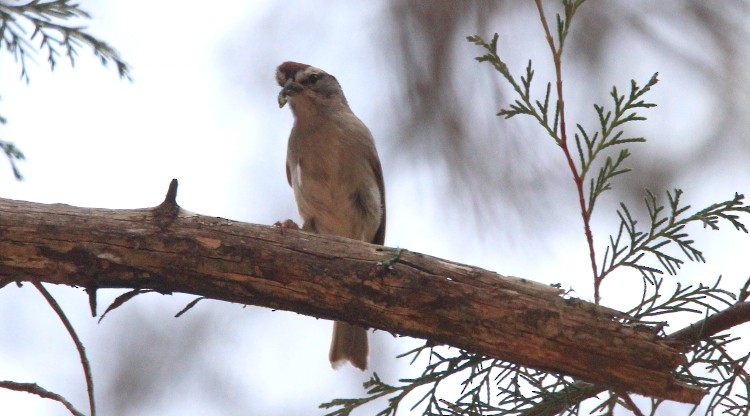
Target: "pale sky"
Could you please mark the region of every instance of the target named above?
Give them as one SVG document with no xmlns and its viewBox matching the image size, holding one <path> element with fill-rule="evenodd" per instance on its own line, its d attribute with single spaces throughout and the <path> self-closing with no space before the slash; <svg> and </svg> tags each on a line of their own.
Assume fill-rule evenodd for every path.
<svg viewBox="0 0 750 416">
<path fill-rule="evenodd" d="M 0 130 L 0 137 L 19 146 L 29 159 L 19 165 L 26 180 L 16 183 L 4 160 L 0 164 L 0 189 L 4 198 L 105 208 L 141 208 L 159 204 L 172 177 L 179 179 L 178 203 L 185 209 L 201 214 L 263 224 L 298 216 L 284 170 L 286 142 L 292 119 L 289 109 L 277 109 L 274 67 L 285 59 L 306 62 L 337 75 L 353 109 L 373 131 L 384 165 L 389 210 L 387 244 L 483 267 L 499 272 L 577 288 L 577 295 L 590 300 L 589 283 L 571 280 L 572 276 L 589 276 L 584 247 L 570 242 L 580 242 L 578 217 L 559 227 L 557 237 L 546 237 L 543 254 L 526 250 L 534 244 L 507 249 L 490 238 L 473 238 L 471 231 L 458 234 L 454 228 L 441 227 L 441 202 L 428 198 L 432 173 L 416 163 L 410 171 L 387 156 L 399 150 L 378 140 L 391 131 L 381 109 L 391 105 L 389 63 L 378 60 L 373 52 L 384 3 L 333 1 L 318 9 L 303 1 L 225 1 L 210 6 L 203 2 L 126 0 L 99 1 L 81 0 L 82 7 L 93 15 L 89 31 L 114 46 L 132 67 L 133 83 L 122 80 L 83 49 L 74 69 L 64 61 L 51 73 L 42 54 L 30 65 L 31 84 L 19 82 L 20 69 L 6 53 L 0 54 L 0 113 L 9 120 Z M 175 333 L 171 344 L 152 348 L 165 351 L 163 371 L 174 371 L 174 384 L 160 385 L 159 400 L 144 404 L 149 414 L 174 415 L 232 414 L 238 408 L 251 415 L 284 415 L 287 409 L 308 409 L 314 415 L 320 402 L 362 394 L 361 383 L 371 376 L 348 368 L 334 373 L 326 362 L 331 323 L 284 312 L 204 301 L 181 319 L 172 318 L 192 297 L 149 294 L 129 302 L 98 325 L 88 314 L 87 298 L 81 289 L 52 288 L 83 339 L 92 360 L 101 415 L 113 410 L 107 373 L 119 367 L 118 345 L 138 338 L 148 350 L 150 333 Z M 83 380 L 75 349 L 47 305 L 27 284 L 22 290 L 11 285 L 0 291 L 0 379 L 37 383 L 70 399 L 80 410 L 87 412 Z M 748 277 L 749 257 L 750 241 L 745 234 L 725 232 L 720 240 L 706 238 L 701 245 L 710 261 L 693 273 L 709 281 L 720 274 L 737 283 Z M 625 80 L 660 70 L 662 80 L 656 100 L 664 99 L 654 117 L 664 124 L 688 111 L 698 120 L 712 102 L 670 98 L 686 89 L 682 75 L 659 65 L 657 56 L 646 56 L 641 67 L 616 70 Z M 373 371 L 393 382 L 412 373 L 391 359 L 419 342 L 394 338 L 380 331 L 372 337 Z M 0 389 L 0 413 L 54 416 L 68 414 L 60 404 Z M 716 175 L 726 175 L 721 184 L 703 188 L 698 178 L 691 186 L 696 207 L 750 189 L 748 175 L 731 175 L 719 168 Z M 626 307 L 619 294 L 641 281 L 622 279 L 605 286 L 604 297 L 610 307 Z M 182 354 L 216 371 L 210 374 L 179 371 Z M 129 358 L 133 368 L 153 366 L 146 350 Z M 100 310 L 120 292 L 100 293 Z M 701 126 L 671 123 L 688 134 Z M 192 344 L 200 344 L 201 354 L 190 355 Z M 697 86 L 689 93 L 702 94 Z"/>
</svg>

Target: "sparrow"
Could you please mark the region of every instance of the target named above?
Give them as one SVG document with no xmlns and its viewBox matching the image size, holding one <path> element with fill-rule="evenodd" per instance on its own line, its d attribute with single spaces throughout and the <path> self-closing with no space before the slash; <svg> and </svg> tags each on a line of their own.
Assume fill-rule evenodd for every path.
<svg viewBox="0 0 750 416">
<path fill-rule="evenodd" d="M 316 67 L 296 62 L 285 62 L 277 67 L 276 80 L 282 88 L 278 96 L 278 103 L 281 108 L 288 102 L 294 117 L 294 123 L 288 141 L 286 165 L 286 176 L 293 190 L 298 210 L 303 220 L 302 230 L 321 234 L 341 236 L 380 245 L 384 244 L 386 221 L 385 193 L 382 169 L 371 132 L 351 110 L 340 85 L 335 77 Z M 329 357 L 332 367 L 337 368 L 346 361 L 363 371 L 367 368 L 369 348 L 366 329 L 343 322 L 335 321 Z"/>
</svg>

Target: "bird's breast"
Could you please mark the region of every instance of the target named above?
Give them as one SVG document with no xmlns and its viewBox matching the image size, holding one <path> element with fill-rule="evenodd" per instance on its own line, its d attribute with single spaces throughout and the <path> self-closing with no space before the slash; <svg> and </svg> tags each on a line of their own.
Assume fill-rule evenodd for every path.
<svg viewBox="0 0 750 416">
<path fill-rule="evenodd" d="M 361 175 L 358 170 L 342 169 L 338 160 L 330 154 L 317 158 L 312 154 L 305 154 L 289 161 L 290 179 L 299 211 L 306 224 L 314 224 L 314 231 L 324 234 L 336 235 L 366 241 L 371 241 L 380 223 L 381 211 L 380 194 L 374 179 Z"/>
</svg>

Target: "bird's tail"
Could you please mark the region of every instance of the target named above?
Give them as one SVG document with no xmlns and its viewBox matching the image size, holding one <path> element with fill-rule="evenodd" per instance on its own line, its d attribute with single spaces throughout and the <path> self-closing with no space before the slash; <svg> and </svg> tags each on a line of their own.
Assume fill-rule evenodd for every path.
<svg viewBox="0 0 750 416">
<path fill-rule="evenodd" d="M 335 321 L 333 331 L 332 341 L 329 354 L 329 359 L 333 368 L 337 368 L 347 360 L 355 367 L 365 372 L 367 366 L 369 349 L 368 345 L 367 330 L 363 328 L 351 325 L 345 322 Z"/>
</svg>

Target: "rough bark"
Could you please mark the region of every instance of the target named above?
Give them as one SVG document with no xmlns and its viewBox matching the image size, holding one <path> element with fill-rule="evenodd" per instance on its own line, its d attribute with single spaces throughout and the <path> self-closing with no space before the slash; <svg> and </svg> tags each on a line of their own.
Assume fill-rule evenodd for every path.
<svg viewBox="0 0 750 416">
<path fill-rule="evenodd" d="M 333 319 L 442 343 L 531 367 L 564 374 L 620 391 L 628 391 L 665 399 L 696 403 L 703 397 L 704 391 L 677 382 L 670 373 L 682 360 L 680 352 L 648 330 L 625 327 L 614 320 L 612 311 L 584 301 L 564 298 L 558 289 L 409 251 L 368 244 L 342 238 L 321 236 L 277 227 L 250 224 L 195 214 L 179 208 L 175 201 L 176 185 L 174 181 L 165 202 L 152 209 L 120 210 L 80 208 L 59 204 L 51 205 L 0 199 L 0 287 L 12 281 L 36 281 L 83 287 L 91 293 L 104 288 L 152 289 L 164 293 L 183 292 L 225 301 L 292 311 L 320 318 Z"/>
</svg>

